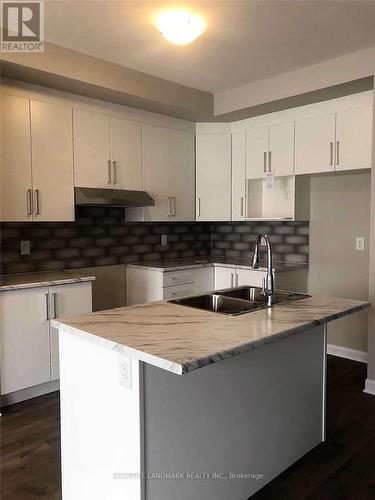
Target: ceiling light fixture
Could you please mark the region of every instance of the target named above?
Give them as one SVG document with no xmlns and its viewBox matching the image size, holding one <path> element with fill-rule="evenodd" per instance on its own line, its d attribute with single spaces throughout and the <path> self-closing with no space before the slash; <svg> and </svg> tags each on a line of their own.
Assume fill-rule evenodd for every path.
<svg viewBox="0 0 375 500">
<path fill-rule="evenodd" d="M 171 42 L 177 45 L 185 45 L 191 43 L 204 33 L 206 29 L 207 25 L 204 19 L 200 15 L 194 14 L 184 11 L 169 11 L 160 15 L 157 19 L 156 24 L 161 34 Z"/>
</svg>

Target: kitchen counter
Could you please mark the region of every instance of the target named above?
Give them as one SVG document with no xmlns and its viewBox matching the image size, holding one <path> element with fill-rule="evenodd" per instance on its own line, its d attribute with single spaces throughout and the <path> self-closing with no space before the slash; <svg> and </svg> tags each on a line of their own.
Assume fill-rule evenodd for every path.
<svg viewBox="0 0 375 500">
<path fill-rule="evenodd" d="M 232 267 L 262 271 L 262 272 L 266 271 L 266 262 L 260 262 L 260 267 L 256 269 L 252 269 L 250 263 L 250 259 L 236 258 L 213 257 L 211 258 L 194 258 L 156 261 L 148 261 L 129 264 L 126 267 L 136 267 L 164 272 L 198 268 L 210 266 Z M 280 272 L 308 268 L 308 264 L 304 263 L 282 262 L 274 262 L 274 272 Z"/>
<path fill-rule="evenodd" d="M 217 362 L 255 348 L 332 321 L 368 307 L 370 303 L 348 299 L 311 297 L 295 302 L 276 305 L 269 309 L 260 310 L 239 316 L 227 316 L 170 303 L 164 301 L 127 307 L 123 307 L 56 321 L 56 326 L 64 331 L 73 332 L 97 343 L 103 343 L 119 351 L 123 350 L 139 360 L 180 375 Z"/>
<path fill-rule="evenodd" d="M 6 291 L 38 287 L 57 285 L 83 282 L 94 281 L 96 277 L 74 271 L 56 271 L 52 272 L 44 272 L 9 275 L 0 275 L 0 291 Z"/>
</svg>

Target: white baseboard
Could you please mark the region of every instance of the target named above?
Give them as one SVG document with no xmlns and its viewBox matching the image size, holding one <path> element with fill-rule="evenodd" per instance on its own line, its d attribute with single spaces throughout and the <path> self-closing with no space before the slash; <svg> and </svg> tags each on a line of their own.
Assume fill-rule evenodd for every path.
<svg viewBox="0 0 375 500">
<path fill-rule="evenodd" d="M 364 363 L 367 363 L 367 352 L 357 350 L 339 346 L 328 344 L 327 347 L 327 353 L 336 356 L 356 361 Z"/>
<path fill-rule="evenodd" d="M 375 380 L 367 379 L 366 379 L 364 392 L 370 394 L 375 395 Z"/>
</svg>

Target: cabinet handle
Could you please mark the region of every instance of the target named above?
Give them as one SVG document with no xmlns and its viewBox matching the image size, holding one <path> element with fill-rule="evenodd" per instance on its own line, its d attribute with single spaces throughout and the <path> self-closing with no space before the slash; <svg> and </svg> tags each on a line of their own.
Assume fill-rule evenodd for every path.
<svg viewBox="0 0 375 500">
<path fill-rule="evenodd" d="M 27 192 L 27 216 L 31 216 L 33 211 L 32 202 L 32 189 L 28 189 Z"/>
<path fill-rule="evenodd" d="M 238 287 L 239 278 L 237 272 L 235 275 L 235 286 Z"/>
<path fill-rule="evenodd" d="M 111 162 L 113 163 L 113 183 L 114 185 L 117 184 L 117 166 L 116 161 Z"/>
<path fill-rule="evenodd" d="M 336 165 L 339 165 L 339 161 L 340 145 L 339 141 L 336 141 Z"/>
<path fill-rule="evenodd" d="M 233 288 L 234 284 L 234 273 L 231 273 L 231 288 Z"/>
<path fill-rule="evenodd" d="M 171 217 L 171 197 L 168 197 L 168 217 Z"/>
<path fill-rule="evenodd" d="M 264 173 L 268 172 L 267 171 L 267 153 L 265 150 L 264 155 Z"/>
<path fill-rule="evenodd" d="M 173 208 L 172 216 L 176 216 L 176 197 L 174 197 L 172 198 L 173 202 L 172 208 Z"/>
<path fill-rule="evenodd" d="M 196 216 L 200 217 L 201 215 L 201 199 L 199 196 L 198 201 L 198 215 Z"/>
<path fill-rule="evenodd" d="M 35 215 L 40 215 L 40 206 L 39 193 L 39 189 L 35 189 Z"/>
<path fill-rule="evenodd" d="M 245 216 L 244 215 L 244 197 L 241 197 L 241 209 L 240 214 L 241 212 L 241 217 Z"/>
<path fill-rule="evenodd" d="M 46 316 L 46 320 L 50 320 L 50 308 L 49 297 L 49 293 L 47 293 L 45 294 L 45 298 Z"/>
<path fill-rule="evenodd" d="M 57 311 L 57 293 L 52 293 L 53 305 L 53 319 L 56 319 L 58 314 Z"/>
<path fill-rule="evenodd" d="M 271 161 L 272 157 L 272 153 L 270 150 L 268 153 L 268 172 L 271 173 L 272 171 Z"/>
<path fill-rule="evenodd" d="M 109 159 L 107 162 L 108 170 L 108 174 L 107 172 L 108 178 L 109 179 L 107 181 L 108 185 L 110 185 L 112 181 L 111 176 L 112 176 L 111 169 L 111 162 Z"/>
<path fill-rule="evenodd" d="M 332 166 L 333 164 L 333 142 L 330 142 L 330 164 L 328 165 Z"/>
</svg>

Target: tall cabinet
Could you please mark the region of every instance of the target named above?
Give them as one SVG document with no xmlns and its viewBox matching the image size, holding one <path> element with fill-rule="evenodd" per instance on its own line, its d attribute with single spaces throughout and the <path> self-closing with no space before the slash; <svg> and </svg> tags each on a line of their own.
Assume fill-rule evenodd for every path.
<svg viewBox="0 0 375 500">
<path fill-rule="evenodd" d="M 1 135 L 1 221 L 67 221 L 74 220 L 73 159 L 72 116 L 71 108 L 48 102 L 40 102 L 16 96 L 3 94 L 2 98 Z"/>
</svg>

